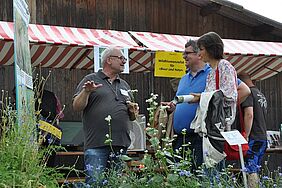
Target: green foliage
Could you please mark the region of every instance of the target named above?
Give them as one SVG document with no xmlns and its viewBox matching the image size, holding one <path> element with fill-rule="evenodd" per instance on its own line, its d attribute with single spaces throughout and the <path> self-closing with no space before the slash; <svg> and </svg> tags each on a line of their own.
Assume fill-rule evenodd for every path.
<svg viewBox="0 0 282 188">
<path fill-rule="evenodd" d="M 148 108 L 150 117 L 148 126 L 146 129 L 146 133 L 151 146 L 149 151 L 146 150 L 143 159 L 133 166 L 127 167 L 122 172 L 111 169 L 103 174 L 96 186 L 100 187 L 121 188 L 143 188 L 147 187 L 154 188 L 201 188 L 205 187 L 220 188 L 239 188 L 243 187 L 242 176 L 241 172 L 236 175 L 234 175 L 231 171 L 232 166 L 229 166 L 222 171 L 219 171 L 218 168 L 206 168 L 204 165 L 195 172 L 192 172 L 192 166 L 191 151 L 187 147 L 191 144 L 184 141 L 179 150 L 173 151 L 172 144 L 173 139 L 167 138 L 162 138 L 162 146 L 157 137 L 159 131 L 152 127 L 153 123 L 153 118 L 156 108 L 157 103 L 155 101 L 158 95 L 151 94 L 151 99 L 146 100 L 149 104 L 150 107 Z M 263 170 L 268 176 L 262 175 L 260 186 L 264 188 L 273 187 L 282 187 L 282 174 L 280 168 L 272 174 L 268 169 Z M 119 158 L 127 162 L 133 159 L 125 155 L 123 155 Z M 111 147 L 111 134 L 106 134 L 106 139 Z M 105 120 L 109 122 L 109 133 L 111 132 L 110 123 L 111 118 L 107 117 Z M 184 128 L 181 133 L 184 137 L 188 134 Z M 84 183 L 83 185 L 87 187 Z"/>
<path fill-rule="evenodd" d="M 54 169 L 48 168 L 44 162 L 48 156 L 45 154 L 48 153 L 48 149 L 39 151 L 39 146 L 36 140 L 36 132 L 35 128 L 36 122 L 32 121 L 33 117 L 25 117 L 31 120 L 27 122 L 34 122 L 31 124 L 27 124 L 25 123 L 20 126 L 16 124 L 16 118 L 17 119 L 15 110 L 13 110 L 12 105 L 5 97 L 4 100 L 2 99 L 3 106 L 1 112 L 1 129 L 2 131 L 0 139 L 0 187 L 31 187 L 29 188 L 37 187 L 58 187 L 57 179 L 63 177 Z"/>
</svg>

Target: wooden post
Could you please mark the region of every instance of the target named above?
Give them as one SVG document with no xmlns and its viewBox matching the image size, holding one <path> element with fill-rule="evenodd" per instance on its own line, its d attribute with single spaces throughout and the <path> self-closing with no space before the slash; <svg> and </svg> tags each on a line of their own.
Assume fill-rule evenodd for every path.
<svg viewBox="0 0 282 188">
<path fill-rule="evenodd" d="M 27 4 L 28 4 L 30 15 L 30 23 L 36 24 L 36 0 L 28 0 Z"/>
</svg>

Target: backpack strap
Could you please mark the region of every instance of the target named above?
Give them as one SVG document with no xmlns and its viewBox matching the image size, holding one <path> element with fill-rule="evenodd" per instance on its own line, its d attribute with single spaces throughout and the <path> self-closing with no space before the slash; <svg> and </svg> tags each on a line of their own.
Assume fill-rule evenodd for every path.
<svg viewBox="0 0 282 188">
<path fill-rule="evenodd" d="M 216 90 L 219 90 L 219 71 L 217 66 L 216 73 Z"/>
<path fill-rule="evenodd" d="M 240 103 L 239 94 L 238 97 L 237 103 L 238 109 L 240 122 L 241 132 L 244 137 L 246 135 L 244 123 L 243 114 L 242 109 Z"/>
</svg>

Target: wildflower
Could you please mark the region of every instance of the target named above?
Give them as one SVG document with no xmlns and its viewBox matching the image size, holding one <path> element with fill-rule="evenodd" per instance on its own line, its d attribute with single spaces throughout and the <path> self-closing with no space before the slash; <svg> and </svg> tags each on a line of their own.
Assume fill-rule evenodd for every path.
<svg viewBox="0 0 282 188">
<path fill-rule="evenodd" d="M 138 91 L 137 89 L 132 89 L 134 90 L 128 90 L 128 92 L 135 93 L 139 92 Z"/>
<path fill-rule="evenodd" d="M 179 176 L 184 176 L 184 171 L 180 171 L 179 174 Z"/>
<path fill-rule="evenodd" d="M 181 164 L 177 162 L 175 163 L 174 164 L 175 168 L 178 168 L 180 165 Z"/>
<path fill-rule="evenodd" d="M 264 176 L 263 175 L 262 180 L 268 180 L 270 178 L 268 176 Z"/>
<path fill-rule="evenodd" d="M 236 183 L 237 181 L 236 177 L 233 175 L 232 178 L 233 182 Z"/>
<path fill-rule="evenodd" d="M 109 134 L 104 135 L 107 137 L 105 138 L 109 138 Z"/>
<path fill-rule="evenodd" d="M 96 170 L 101 170 L 102 167 L 103 169 L 103 165 L 98 165 L 96 168 Z"/>
<path fill-rule="evenodd" d="M 152 99 L 155 100 L 157 99 L 158 95 L 159 94 L 152 94 L 151 92 Z"/>
<path fill-rule="evenodd" d="M 145 100 L 146 103 L 150 103 L 153 102 L 153 99 L 151 98 Z"/>
<path fill-rule="evenodd" d="M 115 157 L 115 154 L 112 152 L 111 151 L 110 157 L 113 158 Z"/>
<path fill-rule="evenodd" d="M 186 171 L 185 174 L 185 176 L 190 177 L 192 175 L 190 171 Z"/>
<path fill-rule="evenodd" d="M 89 164 L 86 165 L 86 170 L 89 171 L 93 171 L 93 166 Z"/>
<path fill-rule="evenodd" d="M 186 133 L 187 129 L 185 128 L 184 129 L 183 128 L 181 132 L 184 136 Z"/>
<path fill-rule="evenodd" d="M 56 141 L 51 137 L 47 139 L 48 143 L 51 144 Z"/>
<path fill-rule="evenodd" d="M 112 119 L 110 115 L 108 115 L 105 119 L 108 123 L 110 126 L 111 119 Z"/>
<path fill-rule="evenodd" d="M 191 176 L 191 172 L 186 170 L 182 170 L 179 172 L 179 176 L 185 176 L 190 177 Z"/>
<path fill-rule="evenodd" d="M 104 179 L 102 183 L 103 187 L 104 186 L 108 184 L 108 180 Z"/>
</svg>

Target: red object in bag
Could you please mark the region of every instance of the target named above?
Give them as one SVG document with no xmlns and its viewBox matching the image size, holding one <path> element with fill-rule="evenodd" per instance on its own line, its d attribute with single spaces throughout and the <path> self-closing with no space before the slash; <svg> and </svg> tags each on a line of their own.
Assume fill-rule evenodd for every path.
<svg viewBox="0 0 282 188">
<path fill-rule="evenodd" d="M 240 159 L 239 150 L 239 146 L 237 145 L 229 145 L 225 140 L 224 147 L 224 151 L 227 156 L 226 155 L 226 160 L 238 160 Z M 246 135 L 245 129 L 244 126 L 243 115 L 241 109 L 241 108 L 239 100 L 238 101 L 238 110 L 240 118 L 241 133 L 244 138 Z M 246 156 L 247 152 L 249 148 L 249 147 L 248 143 L 240 145 L 242 146 L 243 157 L 244 156 Z"/>
<path fill-rule="evenodd" d="M 239 150 L 239 146 L 237 145 L 231 145 L 233 146 L 229 145 L 226 141 L 224 144 L 224 152 L 225 152 L 227 156 L 226 155 L 226 160 L 238 160 L 240 159 Z M 249 148 L 248 144 L 242 144 L 243 157 L 244 155 L 245 157 Z"/>
</svg>

